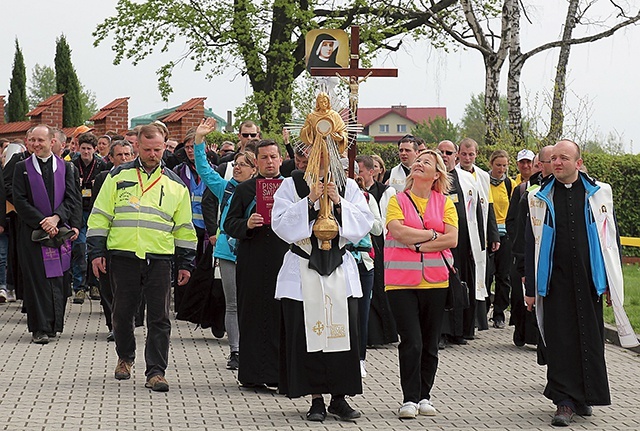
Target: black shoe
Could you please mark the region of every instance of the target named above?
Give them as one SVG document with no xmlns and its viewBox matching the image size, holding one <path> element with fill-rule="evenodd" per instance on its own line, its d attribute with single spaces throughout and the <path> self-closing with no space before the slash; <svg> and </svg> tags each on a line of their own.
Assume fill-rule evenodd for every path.
<svg viewBox="0 0 640 431">
<path fill-rule="evenodd" d="M 227 365 L 227 369 L 232 370 L 238 370 L 239 366 L 239 353 L 237 352 L 231 352 L 231 353 L 228 359 Z"/>
<path fill-rule="evenodd" d="M 322 422 L 326 419 L 327 412 L 325 406 L 324 401 L 322 397 L 312 399 L 312 404 L 309 410 L 306 415 L 307 420 L 311 421 Z"/>
<path fill-rule="evenodd" d="M 57 332 L 50 332 L 46 333 L 46 334 L 49 339 L 49 341 L 55 341 L 55 340 L 57 337 Z"/>
<path fill-rule="evenodd" d="M 222 329 L 211 327 L 211 331 L 215 338 L 219 339 L 224 337 L 225 332 L 224 329 Z"/>
<path fill-rule="evenodd" d="M 576 409 L 575 414 L 576 414 L 580 416 L 592 416 L 593 412 L 592 407 L 587 405 L 582 405 L 576 404 Z"/>
<path fill-rule="evenodd" d="M 475 340 L 475 336 L 473 335 L 464 335 L 464 339 L 467 340 Z"/>
<path fill-rule="evenodd" d="M 438 346 L 439 350 L 442 350 L 446 348 L 447 343 L 446 336 L 442 335 L 439 340 Z"/>
<path fill-rule="evenodd" d="M 343 396 L 332 398 L 328 408 L 328 412 L 339 417 L 342 420 L 351 420 L 356 419 L 361 417 L 361 413 L 358 411 L 351 408 Z"/>
<path fill-rule="evenodd" d="M 560 405 L 557 409 L 553 418 L 551 424 L 555 426 L 569 426 L 569 425 L 574 414 L 573 410 L 568 406 L 564 405 Z"/>
<path fill-rule="evenodd" d="M 49 338 L 45 332 L 39 331 L 37 331 L 32 334 L 32 342 L 36 344 L 48 344 L 49 342 Z"/>
<path fill-rule="evenodd" d="M 525 345 L 525 341 L 522 338 L 518 333 L 517 330 L 515 333 L 514 331 L 513 341 L 516 347 L 522 347 Z"/>
<path fill-rule="evenodd" d="M 452 336 L 450 337 L 449 338 L 449 342 L 453 344 L 462 345 L 467 345 L 468 343 L 464 337 L 460 336 Z"/>
<path fill-rule="evenodd" d="M 115 341 L 115 337 L 113 331 L 110 331 L 107 336 L 106 340 L 109 342 Z"/>
<path fill-rule="evenodd" d="M 495 319 L 493 325 L 494 328 L 499 329 L 504 329 L 505 327 L 505 323 L 503 319 Z"/>
</svg>

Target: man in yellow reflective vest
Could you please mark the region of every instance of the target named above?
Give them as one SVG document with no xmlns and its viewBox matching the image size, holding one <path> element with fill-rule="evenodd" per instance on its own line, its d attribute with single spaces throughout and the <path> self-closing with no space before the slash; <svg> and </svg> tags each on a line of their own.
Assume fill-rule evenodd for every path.
<svg viewBox="0 0 640 431">
<path fill-rule="evenodd" d="M 147 305 L 147 324 L 148 330 L 145 348 L 146 380 L 145 386 L 155 391 L 168 391 L 169 387 L 164 375 L 167 367 L 171 326 L 169 315 L 171 280 L 171 261 L 174 256 L 178 267 L 178 285 L 185 285 L 190 278 L 196 247 L 196 236 L 192 222 L 191 205 L 188 190 L 176 174 L 163 166 L 162 155 L 165 149 L 164 131 L 155 123 L 140 127 L 138 136 L 139 154 L 135 160 L 121 165 L 109 173 L 97 197 L 88 222 L 87 242 L 93 271 L 96 276 L 105 276 L 108 259 L 113 291 L 113 329 L 118 357 L 115 378 L 119 380 L 129 379 L 135 356 L 134 318 L 143 297 Z"/>
</svg>

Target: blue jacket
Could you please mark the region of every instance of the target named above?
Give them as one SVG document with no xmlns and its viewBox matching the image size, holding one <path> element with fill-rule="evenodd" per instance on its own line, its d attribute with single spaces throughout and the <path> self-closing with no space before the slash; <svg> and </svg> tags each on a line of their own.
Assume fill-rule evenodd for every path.
<svg viewBox="0 0 640 431">
<path fill-rule="evenodd" d="M 528 243 L 533 246 L 533 250 L 530 249 L 526 261 L 527 296 L 534 296 L 533 287 L 529 280 L 535 280 L 535 287 L 539 296 L 548 296 L 553 265 L 553 256 L 556 238 L 555 221 L 555 211 L 553 203 L 553 194 L 555 178 L 551 177 L 548 181 L 543 184 L 537 192 L 529 194 L 529 202 L 531 222 L 529 226 L 534 237 L 539 237 L 540 241 L 535 241 L 531 237 Z M 593 208 L 600 208 L 599 193 L 601 186 L 584 174 L 580 172 L 579 177 L 582 181 L 586 191 L 584 214 L 587 231 L 592 278 L 598 295 L 602 295 L 607 290 L 607 273 Z"/>
<path fill-rule="evenodd" d="M 207 160 L 204 143 L 194 145 L 196 169 L 202 180 L 217 198 L 220 203 L 220 232 L 215 246 L 214 257 L 236 262 L 235 245 L 235 239 L 231 238 L 222 230 L 228 211 L 232 195 L 238 183 L 235 179 L 226 180 L 217 173 L 209 164 Z"/>
</svg>

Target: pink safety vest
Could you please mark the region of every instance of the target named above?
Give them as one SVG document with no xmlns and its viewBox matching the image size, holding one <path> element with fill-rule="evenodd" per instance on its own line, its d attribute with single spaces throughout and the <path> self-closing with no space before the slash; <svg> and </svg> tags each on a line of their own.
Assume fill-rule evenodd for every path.
<svg viewBox="0 0 640 431">
<path fill-rule="evenodd" d="M 419 253 L 394 239 L 389 231 L 386 237 L 384 253 L 385 285 L 406 286 L 416 286 L 420 284 L 423 278 L 430 283 L 441 283 L 448 280 L 449 276 L 448 270 L 442 259 L 440 252 L 433 252 Z M 434 229 L 440 234 L 444 234 L 445 224 L 443 220 L 446 197 L 441 193 L 432 191 L 423 216 L 425 229 Z M 423 223 L 408 195 L 409 191 L 395 195 L 404 216 L 404 225 L 418 229 L 423 228 Z M 452 254 L 449 248 L 442 252 L 449 262 L 452 262 Z"/>
</svg>

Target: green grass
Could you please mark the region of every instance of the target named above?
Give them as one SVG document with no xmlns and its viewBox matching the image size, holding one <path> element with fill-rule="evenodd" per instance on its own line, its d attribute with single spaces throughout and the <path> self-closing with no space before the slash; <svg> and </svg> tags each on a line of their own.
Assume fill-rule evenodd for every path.
<svg viewBox="0 0 640 431">
<path fill-rule="evenodd" d="M 625 288 L 624 297 L 624 308 L 629 318 L 631 324 L 636 334 L 640 333 L 640 265 L 624 265 L 623 270 Z M 612 307 L 604 307 L 604 316 L 605 322 L 615 325 Z"/>
</svg>

